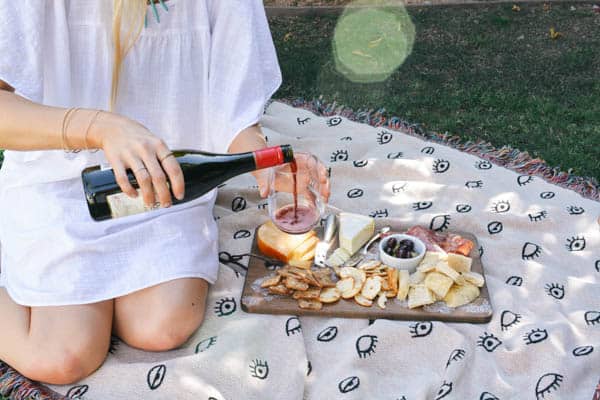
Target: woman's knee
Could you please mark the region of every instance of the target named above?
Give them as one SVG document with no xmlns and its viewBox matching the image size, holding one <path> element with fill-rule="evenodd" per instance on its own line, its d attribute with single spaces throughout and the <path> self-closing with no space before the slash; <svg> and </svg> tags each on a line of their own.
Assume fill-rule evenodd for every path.
<svg viewBox="0 0 600 400">
<path fill-rule="evenodd" d="M 34 356 L 28 358 L 29 362 L 22 367 L 19 372 L 30 379 L 50 384 L 63 385 L 75 383 L 87 377 L 102 365 L 108 353 L 108 343 L 105 345 L 100 345 L 96 342 L 90 342 L 83 340 L 78 340 L 73 343 L 66 343 L 60 347 L 55 345 L 44 347 L 40 347 Z"/>
<path fill-rule="evenodd" d="M 131 346 L 148 351 L 165 351 L 177 348 L 184 344 L 202 324 L 204 317 L 204 309 L 191 309 L 184 310 L 169 310 L 163 309 L 147 317 L 142 324 L 138 324 L 129 328 L 126 333 L 121 333 L 121 339 Z"/>
</svg>

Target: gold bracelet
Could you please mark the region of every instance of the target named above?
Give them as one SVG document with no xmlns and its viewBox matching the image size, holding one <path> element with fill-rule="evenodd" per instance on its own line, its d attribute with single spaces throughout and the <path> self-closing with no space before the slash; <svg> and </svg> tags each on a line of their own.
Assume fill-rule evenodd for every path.
<svg viewBox="0 0 600 400">
<path fill-rule="evenodd" d="M 67 146 L 68 147 L 67 135 L 68 127 L 72 119 L 76 113 L 77 112 L 81 110 L 81 108 L 75 108 L 72 114 L 67 118 L 65 126 L 65 143 Z M 74 153 L 79 153 L 81 150 L 81 148 L 75 148 L 70 150 L 67 152 Z"/>
<path fill-rule="evenodd" d="M 76 111 L 76 108 L 69 108 L 65 113 L 62 123 L 61 140 L 61 145 L 65 153 L 69 153 L 70 151 L 67 144 L 66 135 L 66 129 L 68 124 L 68 120 L 70 117 L 72 113 Z"/>
<path fill-rule="evenodd" d="M 88 140 L 87 141 L 89 130 L 90 132 L 91 127 L 99 115 L 102 111 L 103 110 L 96 110 L 96 112 L 92 118 L 91 119 L 85 132 L 84 138 L 85 148 L 86 151 L 89 151 Z M 93 153 L 98 151 L 100 149 L 96 148 L 93 152 Z"/>
</svg>

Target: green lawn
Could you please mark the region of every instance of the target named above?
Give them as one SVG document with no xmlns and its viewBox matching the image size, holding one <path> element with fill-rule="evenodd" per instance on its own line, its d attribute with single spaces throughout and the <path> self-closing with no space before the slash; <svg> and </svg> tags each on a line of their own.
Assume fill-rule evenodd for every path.
<svg viewBox="0 0 600 400">
<path fill-rule="evenodd" d="M 285 81 L 275 97 L 303 97 L 309 99 L 323 94 L 325 101 L 335 101 L 356 108 L 374 108 L 385 107 L 390 115 L 396 115 L 434 131 L 456 134 L 466 139 L 483 139 L 498 147 L 507 144 L 546 160 L 550 165 L 573 170 L 577 175 L 600 177 L 600 16 L 591 12 L 591 4 L 552 4 L 552 9 L 545 11 L 542 4 L 521 4 L 521 12 L 511 11 L 512 4 L 410 8 L 409 12 L 417 31 L 413 51 L 401 67 L 383 82 L 367 84 L 350 82 L 336 70 L 332 54 L 332 38 L 338 17 L 283 17 L 269 18 Z M 551 40 L 548 33 L 551 26 L 563 34 L 557 40 Z"/>
<path fill-rule="evenodd" d="M 382 83 L 352 83 L 336 70 L 332 54 L 332 39 L 338 16 L 270 18 L 271 26 L 285 80 L 275 97 L 303 97 L 309 99 L 322 94 L 327 102 L 334 101 L 355 108 L 372 108 L 385 107 L 390 115 L 397 115 L 434 131 L 456 134 L 466 139 L 484 139 L 496 146 L 509 145 L 546 160 L 550 165 L 572 170 L 579 175 L 600 177 L 600 36 L 600 15 L 591 12 L 591 4 L 552 4 L 551 10 L 545 11 L 542 4 L 521 4 L 521 12 L 512 11 L 512 4 L 408 8 L 416 29 L 416 37 L 413 51 L 402 66 Z M 553 41 L 549 36 L 550 26 L 563 34 Z"/>
</svg>

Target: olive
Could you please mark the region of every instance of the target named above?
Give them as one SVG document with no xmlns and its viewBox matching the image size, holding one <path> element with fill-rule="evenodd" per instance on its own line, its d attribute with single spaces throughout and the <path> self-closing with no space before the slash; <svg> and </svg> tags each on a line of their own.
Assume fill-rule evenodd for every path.
<svg viewBox="0 0 600 400">
<path fill-rule="evenodd" d="M 407 259 L 407 258 L 411 258 L 411 254 L 410 251 L 406 250 L 402 250 L 400 254 L 400 258 Z"/>
<path fill-rule="evenodd" d="M 397 243 L 397 239 L 393 237 L 386 242 L 386 246 L 389 247 L 393 248 L 395 247 Z"/>
</svg>

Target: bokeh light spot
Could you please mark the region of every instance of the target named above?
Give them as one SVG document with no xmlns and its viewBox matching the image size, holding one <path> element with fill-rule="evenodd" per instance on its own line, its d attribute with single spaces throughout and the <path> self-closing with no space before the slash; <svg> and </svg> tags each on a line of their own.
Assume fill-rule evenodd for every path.
<svg viewBox="0 0 600 400">
<path fill-rule="evenodd" d="M 415 27 L 403 4 L 399 2 L 386 1 L 386 3 L 362 0 L 353 3 L 344 10 L 337 23 L 332 44 L 336 69 L 348 79 L 353 82 L 365 83 L 382 81 L 386 79 L 396 70 L 400 67 L 412 51 L 415 38 Z"/>
</svg>

